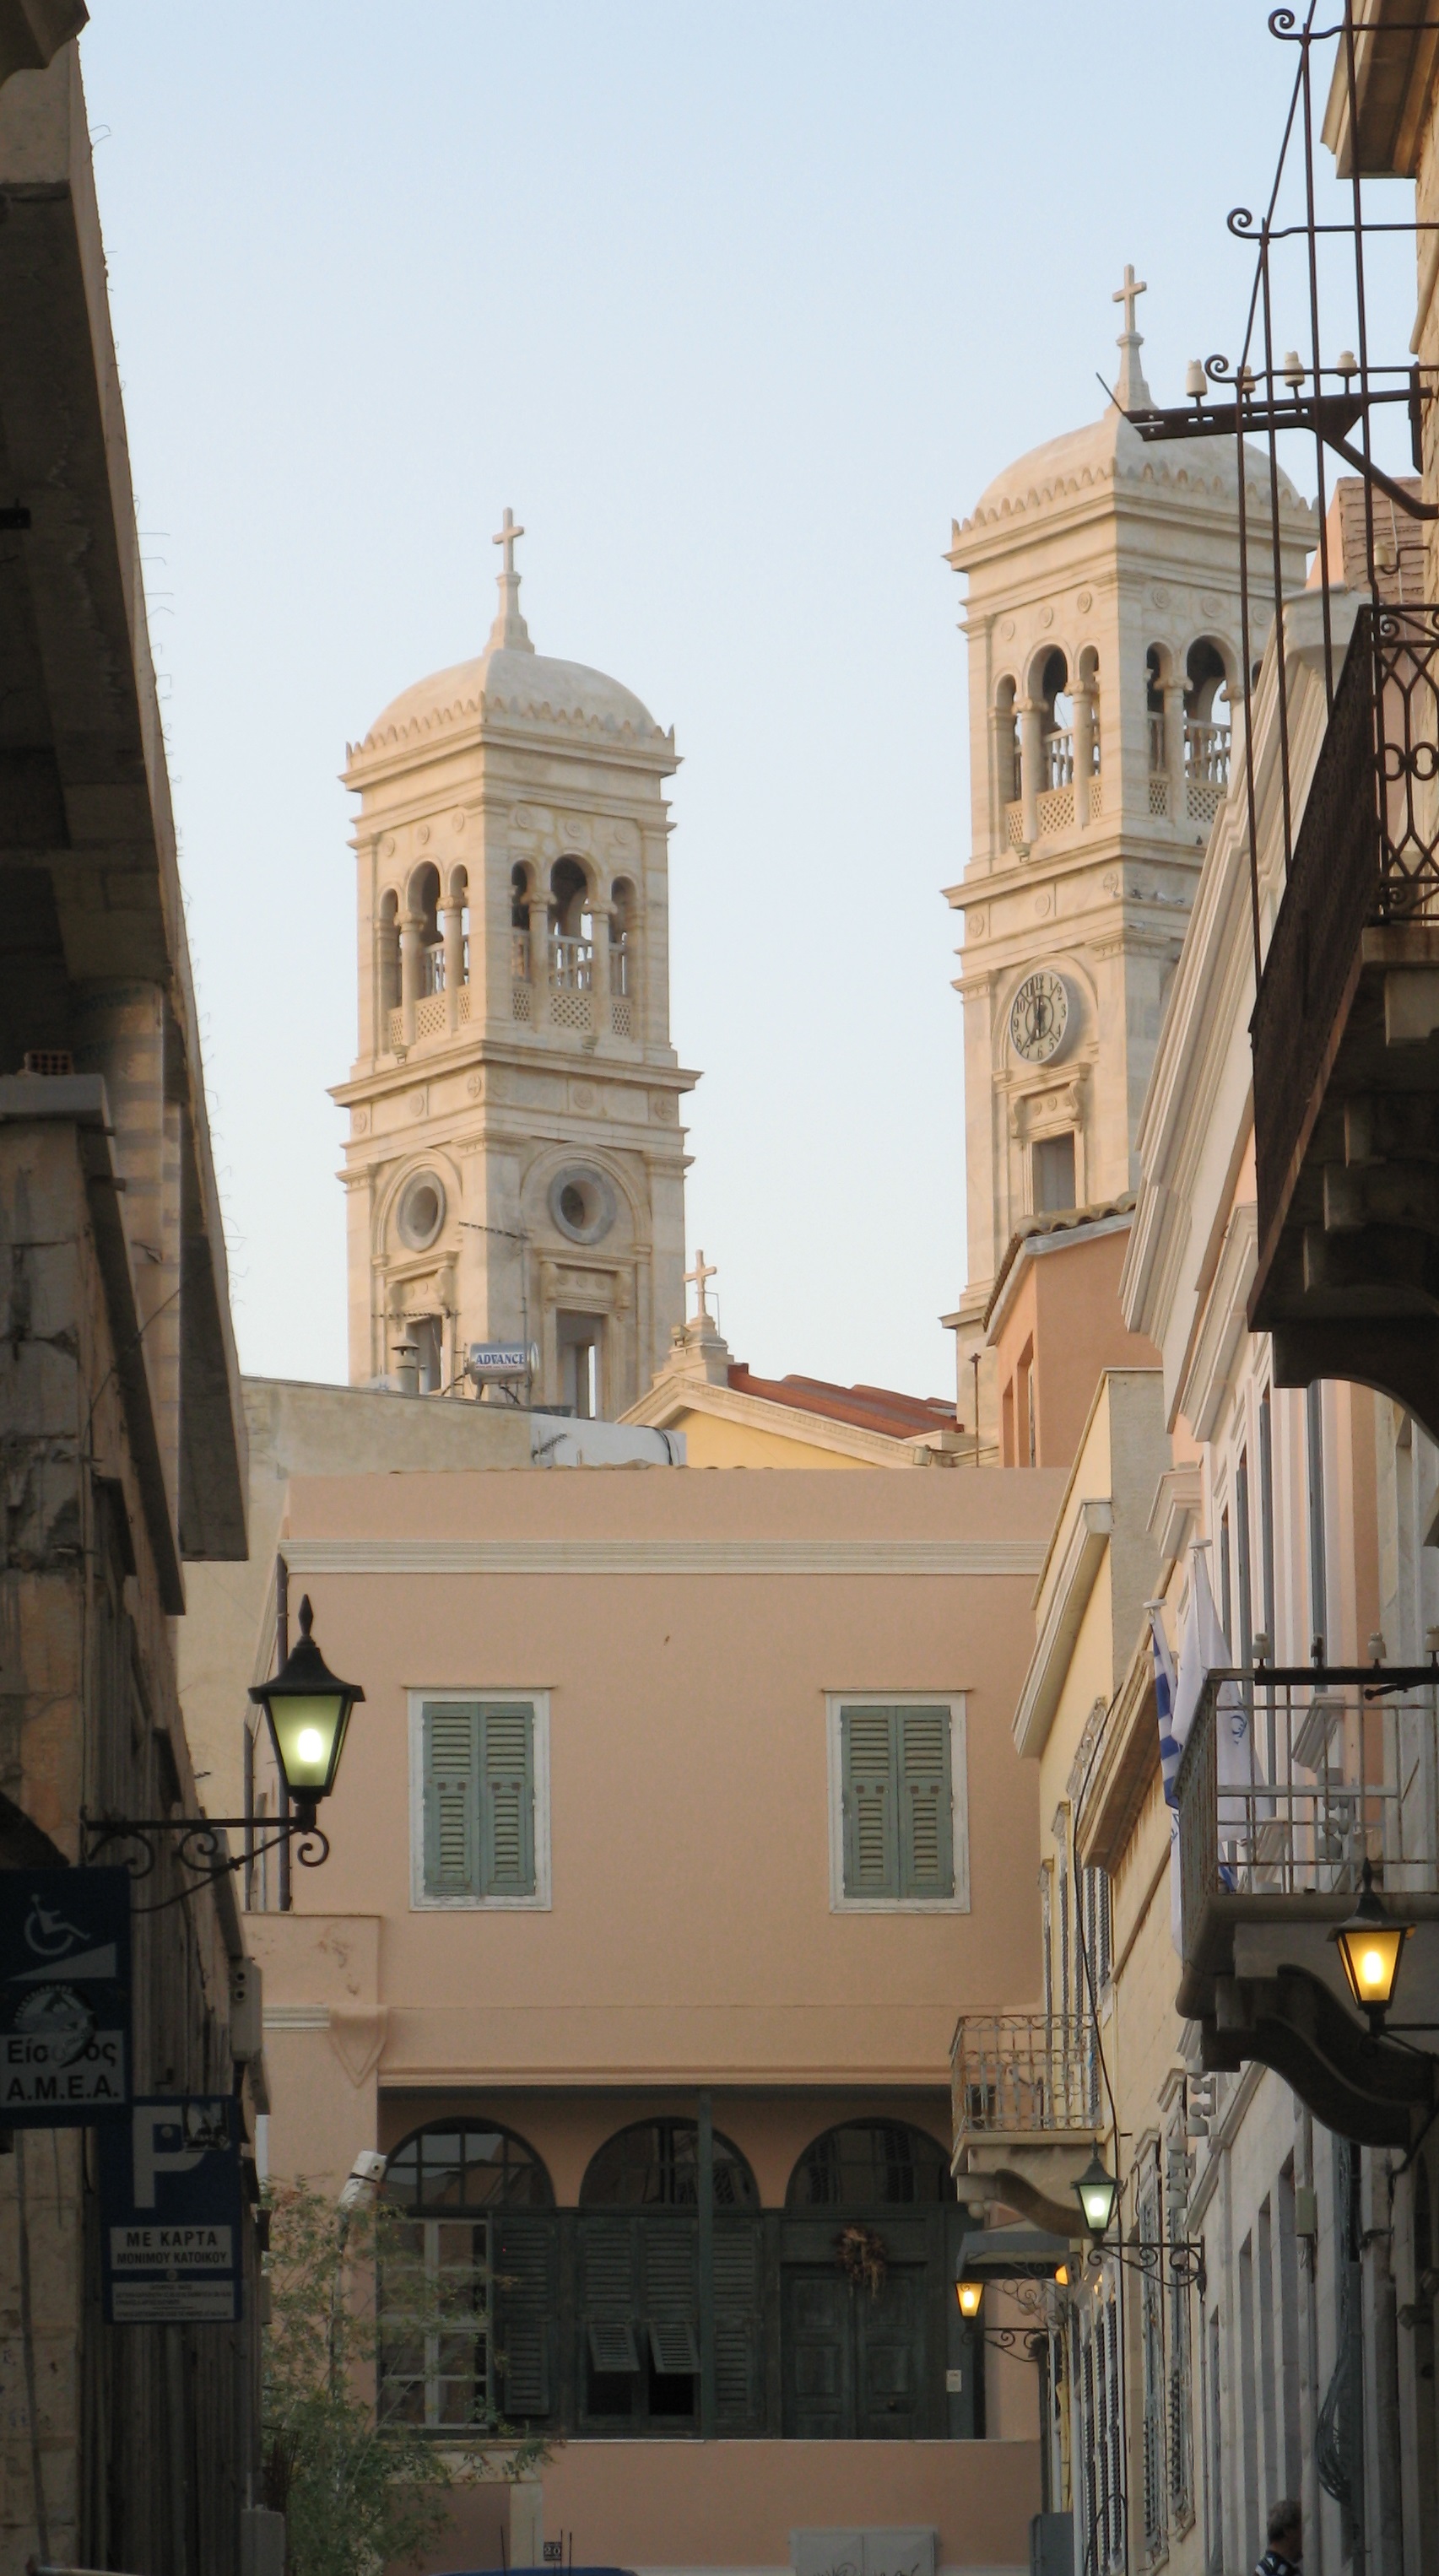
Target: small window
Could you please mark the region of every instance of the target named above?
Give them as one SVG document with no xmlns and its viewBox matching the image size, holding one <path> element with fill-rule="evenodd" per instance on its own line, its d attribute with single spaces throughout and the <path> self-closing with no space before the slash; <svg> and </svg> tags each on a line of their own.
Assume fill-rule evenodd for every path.
<svg viewBox="0 0 1439 2576">
<path fill-rule="evenodd" d="M 1034 1209 L 1036 1213 L 1063 1212 L 1076 1206 L 1076 1161 L 1074 1132 L 1070 1131 L 1037 1140 L 1033 1148 Z"/>
<path fill-rule="evenodd" d="M 547 1740 L 543 1700 L 436 1698 L 418 1694 L 412 1703 L 415 1738 L 417 1807 L 415 1902 L 423 1904 L 548 1904 Z"/>
<path fill-rule="evenodd" d="M 832 1902 L 841 1905 L 968 1905 L 962 1700 L 891 1702 L 831 1700 Z"/>
</svg>

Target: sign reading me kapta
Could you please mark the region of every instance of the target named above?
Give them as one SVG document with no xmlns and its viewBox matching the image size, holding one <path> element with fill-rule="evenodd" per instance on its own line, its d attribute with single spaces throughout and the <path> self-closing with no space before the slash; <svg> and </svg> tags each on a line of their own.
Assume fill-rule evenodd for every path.
<svg viewBox="0 0 1439 2576">
<path fill-rule="evenodd" d="M 234 2324 L 240 2316 L 242 2196 L 236 2106 L 230 2097 L 149 2097 L 135 2100 L 128 2129 L 110 2128 L 99 2142 L 105 2314 L 111 2323 L 196 2322 Z"/>
<path fill-rule="evenodd" d="M 130 2085 L 130 1875 L 124 1868 L 0 1870 L 0 2127 L 84 2125 L 128 2116 Z"/>
</svg>

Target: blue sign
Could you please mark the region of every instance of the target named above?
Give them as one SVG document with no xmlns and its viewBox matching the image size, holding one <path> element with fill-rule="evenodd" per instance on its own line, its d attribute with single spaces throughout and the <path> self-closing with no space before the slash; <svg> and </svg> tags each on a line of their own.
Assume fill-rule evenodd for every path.
<svg viewBox="0 0 1439 2576">
<path fill-rule="evenodd" d="M 242 2192 L 236 2107 L 231 2096 L 137 2098 L 127 2128 L 109 2127 L 99 2141 L 105 2317 L 111 2323 L 198 2322 L 232 2324 L 241 2316 Z"/>
<path fill-rule="evenodd" d="M 86 2125 L 126 2115 L 130 2089 L 130 1876 L 124 1868 L 0 1870 L 0 2126 Z"/>
</svg>

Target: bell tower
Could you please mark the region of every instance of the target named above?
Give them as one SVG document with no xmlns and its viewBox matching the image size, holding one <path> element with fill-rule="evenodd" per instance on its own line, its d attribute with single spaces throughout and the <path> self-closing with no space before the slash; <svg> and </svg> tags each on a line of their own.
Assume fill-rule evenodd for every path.
<svg viewBox="0 0 1439 2576">
<path fill-rule="evenodd" d="M 1230 439 L 1172 447 L 1146 446 L 1123 413 L 1148 407 L 1135 302 L 1145 289 L 1130 266 L 1113 300 L 1124 309 L 1116 396 L 1098 421 L 1036 449 L 998 476 L 954 533 L 947 561 L 968 580 L 971 857 L 946 899 L 965 918 L 958 989 L 964 1012 L 968 1283 L 956 1314 L 962 1411 L 989 1296 L 1008 1243 L 1028 1217 L 1122 1200 L 1137 1183 L 1136 1135 L 1163 1014 L 1212 824 L 1228 788 L 1231 712 L 1241 685 L 1238 461 Z M 1279 514 L 1288 584 L 1302 587 L 1315 516 L 1281 475 Z M 1244 461 L 1250 513 L 1270 517 L 1269 461 L 1250 447 Z"/>
<path fill-rule="evenodd" d="M 674 739 L 622 685 L 586 667 L 536 654 L 520 606 L 515 523 L 504 511 L 498 611 L 483 655 L 406 689 L 348 751 L 344 781 L 357 796 L 359 1048 L 350 1078 L 332 1094 L 350 1114 L 343 1180 L 347 1193 L 351 1382 L 417 1384 L 420 1392 L 465 1395 L 464 1352 L 475 1341 L 538 1346 L 530 1399 L 612 1419 L 646 1390 L 683 1316 L 685 1158 L 678 1103 L 699 1077 L 680 1068 L 669 1038 L 667 869 L 668 809 L 661 784 L 677 767 Z"/>
</svg>

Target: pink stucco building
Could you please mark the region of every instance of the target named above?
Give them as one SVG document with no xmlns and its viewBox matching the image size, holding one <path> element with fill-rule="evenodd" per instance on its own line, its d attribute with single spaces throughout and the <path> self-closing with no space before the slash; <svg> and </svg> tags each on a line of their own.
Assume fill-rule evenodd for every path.
<svg viewBox="0 0 1439 2576">
<path fill-rule="evenodd" d="M 1031 1595 L 1062 1480 L 1043 1472 L 721 1474 L 663 1469 L 322 1476 L 291 1482 L 279 1539 L 292 1599 L 308 1591 L 330 1660 L 365 1685 L 327 1821 L 334 1849 L 323 1871 L 294 1870 L 292 1909 L 250 1916 L 265 1976 L 271 2172 L 337 2186 L 364 2147 L 387 2155 L 385 2190 L 415 2217 L 433 2263 L 475 2267 L 490 2321 L 396 2354 L 381 2399 L 455 2441 L 491 2407 L 555 2442 L 543 2483 L 543 2531 L 583 2560 L 670 2567 L 786 2566 L 796 2531 L 906 2527 L 931 2533 L 938 2564 L 991 2568 L 1021 2563 L 1038 2494 L 1034 2375 L 1027 2360 L 985 2351 L 959 2319 L 952 2285 L 967 2214 L 951 2183 L 947 2051 L 957 2009 L 997 2011 L 1038 1983 L 1035 1778 L 1015 1754 L 1009 1721 L 1032 1641 Z M 467 2486 L 435 2566 L 495 2565 L 502 2489 Z M 878 2240 L 878 2286 L 848 2277 L 839 2238 L 853 2227 Z"/>
</svg>

